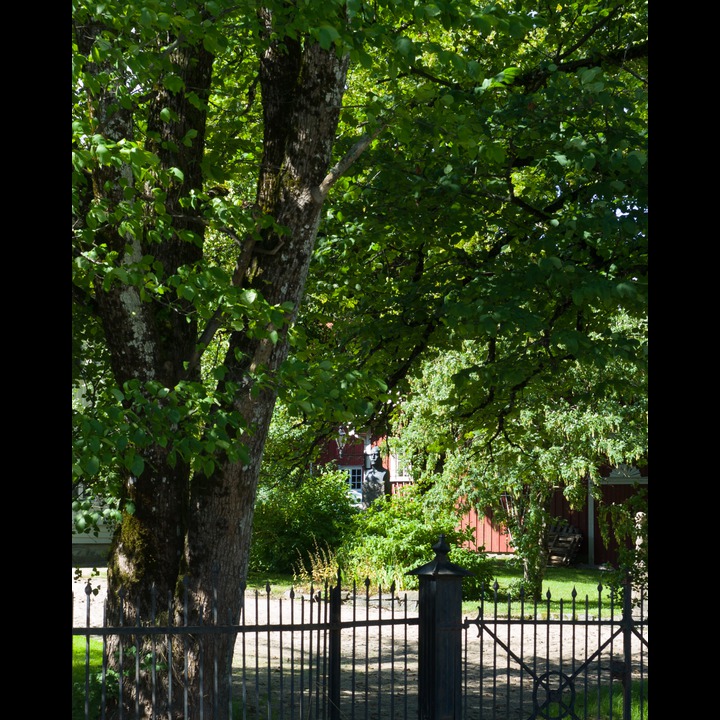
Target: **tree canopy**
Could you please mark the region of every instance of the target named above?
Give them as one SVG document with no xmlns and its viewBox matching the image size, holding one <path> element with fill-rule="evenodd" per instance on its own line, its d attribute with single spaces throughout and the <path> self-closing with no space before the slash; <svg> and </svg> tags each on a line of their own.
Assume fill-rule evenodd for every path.
<svg viewBox="0 0 720 720">
<path fill-rule="evenodd" d="M 572 402 L 583 382 L 590 396 L 605 383 L 627 398 L 627 378 L 607 368 L 626 365 L 642 387 L 647 341 L 638 328 L 647 311 L 647 4 L 639 1 L 550 3 L 446 1 L 423 2 L 192 0 L 93 3 L 73 2 L 73 485 L 75 497 L 108 496 L 119 521 L 108 570 L 109 589 L 125 586 L 143 610 L 152 590 L 174 593 L 187 576 L 198 612 L 209 597 L 214 569 L 222 568 L 219 599 L 238 611 L 238 581 L 246 572 L 255 496 L 268 429 L 278 399 L 319 438 L 343 420 L 390 430 L 394 412 L 430 360 L 463 352 L 454 382 L 466 433 L 509 439 L 508 427 L 560 386 L 557 399 Z M 199 676 L 199 657 L 189 676 Z"/>
<path fill-rule="evenodd" d="M 314 341 L 327 362 L 359 374 L 355 378 L 380 377 L 388 387 L 373 408 L 375 424 L 382 425 L 394 399 L 404 394 L 423 357 L 473 341 L 486 347 L 466 385 L 465 411 L 482 410 L 500 424 L 528 382 L 552 380 L 576 360 L 598 367 L 621 357 L 641 366 L 645 363 L 645 338 L 612 327 L 611 318 L 618 309 L 642 319 L 646 308 L 647 258 L 647 93 L 645 5 L 608 7 L 602 4 L 543 11 L 468 13 L 460 25 L 394 42 L 413 58 L 384 72 L 381 85 L 365 82 L 367 67 L 351 67 L 350 76 L 362 80 L 345 95 L 354 123 L 384 128 L 379 136 L 337 184 L 320 230 L 298 333 L 302 350 L 289 363 L 308 379 L 308 392 L 293 395 L 299 411 L 310 415 L 316 405 L 325 419 L 328 401 L 307 376 L 312 370 L 303 360 Z"/>
</svg>

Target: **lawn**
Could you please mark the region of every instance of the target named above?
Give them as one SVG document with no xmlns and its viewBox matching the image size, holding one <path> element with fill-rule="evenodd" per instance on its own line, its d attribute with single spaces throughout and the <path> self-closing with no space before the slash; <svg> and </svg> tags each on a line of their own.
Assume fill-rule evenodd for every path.
<svg viewBox="0 0 720 720">
<path fill-rule="evenodd" d="M 72 682 L 73 686 L 72 701 L 72 716 L 73 720 L 86 717 L 86 701 L 91 717 L 95 717 L 100 704 L 100 690 L 98 678 L 98 673 L 102 665 L 102 641 L 96 638 L 90 638 L 89 647 L 89 663 L 90 673 L 86 678 L 86 659 L 87 645 L 86 638 L 81 636 L 73 636 L 72 669 Z"/>
<path fill-rule="evenodd" d="M 589 615 L 598 613 L 598 597 L 602 597 L 603 609 L 610 606 L 610 589 L 607 585 L 608 579 L 607 572 L 597 568 L 582 566 L 548 566 L 544 580 L 542 600 L 538 602 L 538 616 L 546 614 L 548 607 L 548 592 L 551 615 L 558 615 L 560 611 L 560 601 L 562 601 L 564 616 L 572 610 L 573 591 L 575 593 L 576 611 L 584 617 L 586 598 Z M 519 597 L 515 589 L 516 584 L 522 579 L 522 569 L 516 565 L 511 555 L 490 557 L 493 570 L 493 576 L 498 585 L 498 603 L 506 607 L 508 599 L 512 597 L 513 611 L 519 613 L 520 609 Z M 293 579 L 291 575 L 274 574 L 274 575 L 250 574 L 247 584 L 249 589 L 254 589 L 263 595 L 269 585 L 272 596 L 281 596 L 292 587 Z M 477 613 L 478 601 L 468 601 L 463 603 L 464 614 Z M 533 612 L 533 601 L 525 598 L 525 613 Z M 485 600 L 487 608 L 488 600 L 492 605 L 492 598 Z M 599 595 L 599 586 L 603 589 Z"/>
<path fill-rule="evenodd" d="M 607 584 L 608 578 L 606 572 L 598 568 L 583 566 L 547 566 L 543 585 L 542 599 L 538 602 L 538 613 L 548 609 L 548 600 L 552 614 L 559 613 L 561 599 L 564 614 L 571 611 L 574 592 L 575 598 L 576 610 L 584 615 L 586 599 L 590 615 L 598 611 L 598 599 L 602 597 L 603 607 L 610 606 L 610 589 Z M 519 612 L 520 603 L 516 585 L 522 578 L 522 570 L 511 556 L 496 556 L 491 558 L 494 578 L 498 586 L 498 602 L 504 604 L 511 598 L 513 604 Z M 463 603 L 464 612 L 477 608 L 477 602 Z M 525 597 L 525 611 L 532 611 L 534 602 Z"/>
</svg>

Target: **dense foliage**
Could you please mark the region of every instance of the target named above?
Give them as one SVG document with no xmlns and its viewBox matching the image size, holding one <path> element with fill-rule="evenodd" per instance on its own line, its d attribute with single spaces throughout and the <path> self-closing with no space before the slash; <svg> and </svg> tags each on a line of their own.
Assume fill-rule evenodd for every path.
<svg viewBox="0 0 720 720">
<path fill-rule="evenodd" d="M 478 343 L 467 341 L 462 352 L 448 352 L 428 362 L 420 378 L 412 382 L 412 391 L 398 412 L 393 445 L 412 467 L 417 482 L 423 487 L 435 486 L 445 495 L 447 503 L 462 509 L 492 507 L 495 520 L 506 525 L 514 548 L 525 567 L 526 592 L 538 597 L 547 560 L 546 530 L 554 520 L 548 508 L 554 491 L 561 490 L 572 508 L 583 508 L 587 502 L 588 480 L 600 501 L 600 464 L 643 463 L 647 453 L 647 406 L 646 375 L 642 358 L 632 363 L 613 357 L 601 369 L 580 362 L 568 363 L 566 373 L 556 378 L 551 394 L 545 381 L 527 383 L 517 408 L 504 417 L 502 431 L 478 421 L 478 415 L 467 409 L 468 386 L 477 368 Z M 642 495 L 635 502 L 601 511 L 601 520 L 610 519 L 621 548 L 635 540 L 634 513 L 647 508 Z M 634 328 L 639 338 L 646 334 L 644 322 Z M 628 325 L 628 317 L 614 320 L 617 326 Z M 610 532 L 611 523 L 602 523 L 606 537 Z M 622 561 L 632 568 L 633 558 L 629 555 Z"/>
<path fill-rule="evenodd" d="M 430 550 L 437 542 L 443 534 L 450 549 L 448 560 L 473 573 L 463 580 L 464 597 L 469 600 L 480 598 L 481 587 L 490 588 L 491 578 L 490 565 L 484 553 L 467 550 L 460 545 L 468 537 L 457 529 L 457 518 L 450 508 L 432 505 L 417 486 L 410 486 L 393 495 L 379 498 L 366 510 L 353 517 L 347 538 L 337 555 L 339 565 L 344 570 L 346 579 L 361 586 L 367 581 L 373 589 L 380 587 L 389 590 L 392 586 L 398 591 L 418 588 L 418 577 L 407 573 L 434 559 Z"/>
<path fill-rule="evenodd" d="M 324 470 L 312 475 L 301 475 L 294 478 L 287 478 L 273 486 L 264 485 L 259 488 L 255 510 L 249 570 L 253 572 L 292 573 L 299 565 L 307 566 L 320 549 L 331 554 L 338 549 L 347 532 L 347 528 L 356 510 L 349 495 L 346 474 L 340 471 Z"/>
<path fill-rule="evenodd" d="M 237 608 L 236 580 L 247 572 L 255 498 L 271 419 L 278 399 L 306 431 L 292 453 L 306 464 L 314 446 L 343 421 L 389 433 L 399 402 L 409 399 L 428 362 L 447 353 L 470 353 L 454 378 L 457 416 L 483 453 L 480 464 L 514 446 L 521 425 L 524 446 L 555 417 L 594 409 L 576 390 L 582 383 L 615 408 L 643 402 L 646 338 L 638 329 L 647 311 L 647 3 L 641 0 L 556 3 L 394 0 L 390 2 L 275 0 L 160 0 L 92 2 L 74 0 L 72 45 L 73 493 L 86 531 L 103 513 L 89 499 L 109 498 L 106 517 L 119 520 L 108 570 L 109 589 L 124 586 L 146 612 L 155 592 L 172 593 L 190 576 L 192 604 L 197 613 L 210 601 L 210 576 L 222 564 L 220 599 Z M 532 446 L 566 460 L 569 447 L 543 439 Z M 127 690 L 127 701 L 149 709 L 150 687 Z M 637 380 L 632 394 L 620 372 L 604 373 L 616 363 Z M 188 670 L 191 684 L 203 673 L 199 653 Z M 198 693 L 192 694 L 191 718 L 204 711 Z M 606 459 L 598 453 L 581 452 L 591 465 Z M 568 406 L 543 409 L 551 395 Z M 608 446 L 617 430 L 600 428 Z"/>
</svg>

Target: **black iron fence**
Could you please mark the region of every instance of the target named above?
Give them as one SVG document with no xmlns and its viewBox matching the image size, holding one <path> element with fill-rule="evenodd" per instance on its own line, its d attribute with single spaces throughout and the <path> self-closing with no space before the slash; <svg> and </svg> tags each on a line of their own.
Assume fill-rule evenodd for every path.
<svg viewBox="0 0 720 720">
<path fill-rule="evenodd" d="M 397 594 L 394 589 L 371 591 L 370 584 L 343 591 L 340 584 L 303 594 L 274 597 L 271 588 L 246 594 L 241 620 L 238 625 L 162 626 L 154 623 L 121 627 L 90 624 L 90 585 L 86 589 L 86 626 L 73 628 L 73 635 L 85 638 L 84 708 L 79 718 L 106 718 L 106 706 L 121 692 L 120 683 L 155 683 L 164 702 L 151 709 L 150 718 L 184 717 L 188 702 L 186 677 L 169 674 L 164 659 L 190 635 L 200 641 L 214 633 L 237 633 L 231 668 L 223 678 L 211 673 L 204 681 L 210 694 L 222 684 L 229 688 L 229 706 L 202 720 L 224 717 L 275 720 L 531 720 L 539 718 L 586 720 L 648 720 L 647 603 L 643 596 L 633 598 L 629 583 L 618 595 L 623 601 L 604 601 L 599 587 L 597 599 L 573 599 L 556 607 L 548 596 L 544 602 L 500 601 L 496 595 L 479 603 L 476 616 L 461 617 L 462 569 L 448 562 L 443 540 L 434 547 L 437 559 L 415 571 L 420 581 L 420 592 Z M 106 641 L 113 635 L 131 644 L 152 634 L 157 652 L 125 667 L 120 677 L 110 666 Z M 118 716 L 126 718 L 146 717 L 139 708 L 125 707 Z M 99 659 L 91 660 L 91 640 L 100 645 Z"/>
<path fill-rule="evenodd" d="M 560 610 L 552 610 L 550 596 L 542 603 L 482 603 L 475 618 L 465 618 L 463 652 L 464 675 L 463 718 L 514 718 L 523 719 L 546 718 L 644 720 L 648 719 L 648 669 L 647 604 L 642 596 L 634 605 L 628 584 L 627 602 L 602 604 L 599 587 L 597 605 L 586 598 L 582 601 L 560 602 Z"/>
</svg>

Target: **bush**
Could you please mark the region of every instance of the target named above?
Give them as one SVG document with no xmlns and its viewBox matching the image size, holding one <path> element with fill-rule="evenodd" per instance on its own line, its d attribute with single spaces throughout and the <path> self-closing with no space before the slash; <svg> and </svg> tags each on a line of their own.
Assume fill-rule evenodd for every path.
<svg viewBox="0 0 720 720">
<path fill-rule="evenodd" d="M 356 513 L 349 495 L 346 472 L 334 470 L 322 470 L 319 474 L 304 477 L 290 486 L 280 484 L 259 489 L 255 510 L 249 565 L 250 572 L 291 573 L 298 562 L 303 563 L 312 557 L 318 546 L 334 551 L 341 544 L 350 517 Z"/>
<path fill-rule="evenodd" d="M 464 577 L 462 585 L 463 590 L 462 595 L 464 601 L 480 600 L 483 596 L 492 597 L 492 586 L 494 579 L 492 562 L 483 551 L 475 551 L 462 547 L 455 547 L 450 551 L 449 556 L 450 561 L 471 572 L 472 575 Z"/>
<path fill-rule="evenodd" d="M 457 518 L 454 513 L 431 508 L 424 502 L 420 489 L 416 486 L 411 486 L 391 496 L 378 498 L 369 508 L 353 518 L 352 526 L 337 555 L 346 581 L 362 584 L 368 579 L 372 587 L 390 588 L 394 583 L 396 591 L 417 589 L 419 585 L 418 576 L 406 574 L 434 558 L 432 549 L 442 533 L 451 549 L 449 559 L 475 573 L 479 569 L 482 580 L 489 577 L 490 569 L 484 561 L 484 553 L 471 553 L 458 547 L 466 536 L 456 530 Z M 475 592 L 473 579 L 467 577 L 469 592 Z"/>
</svg>

